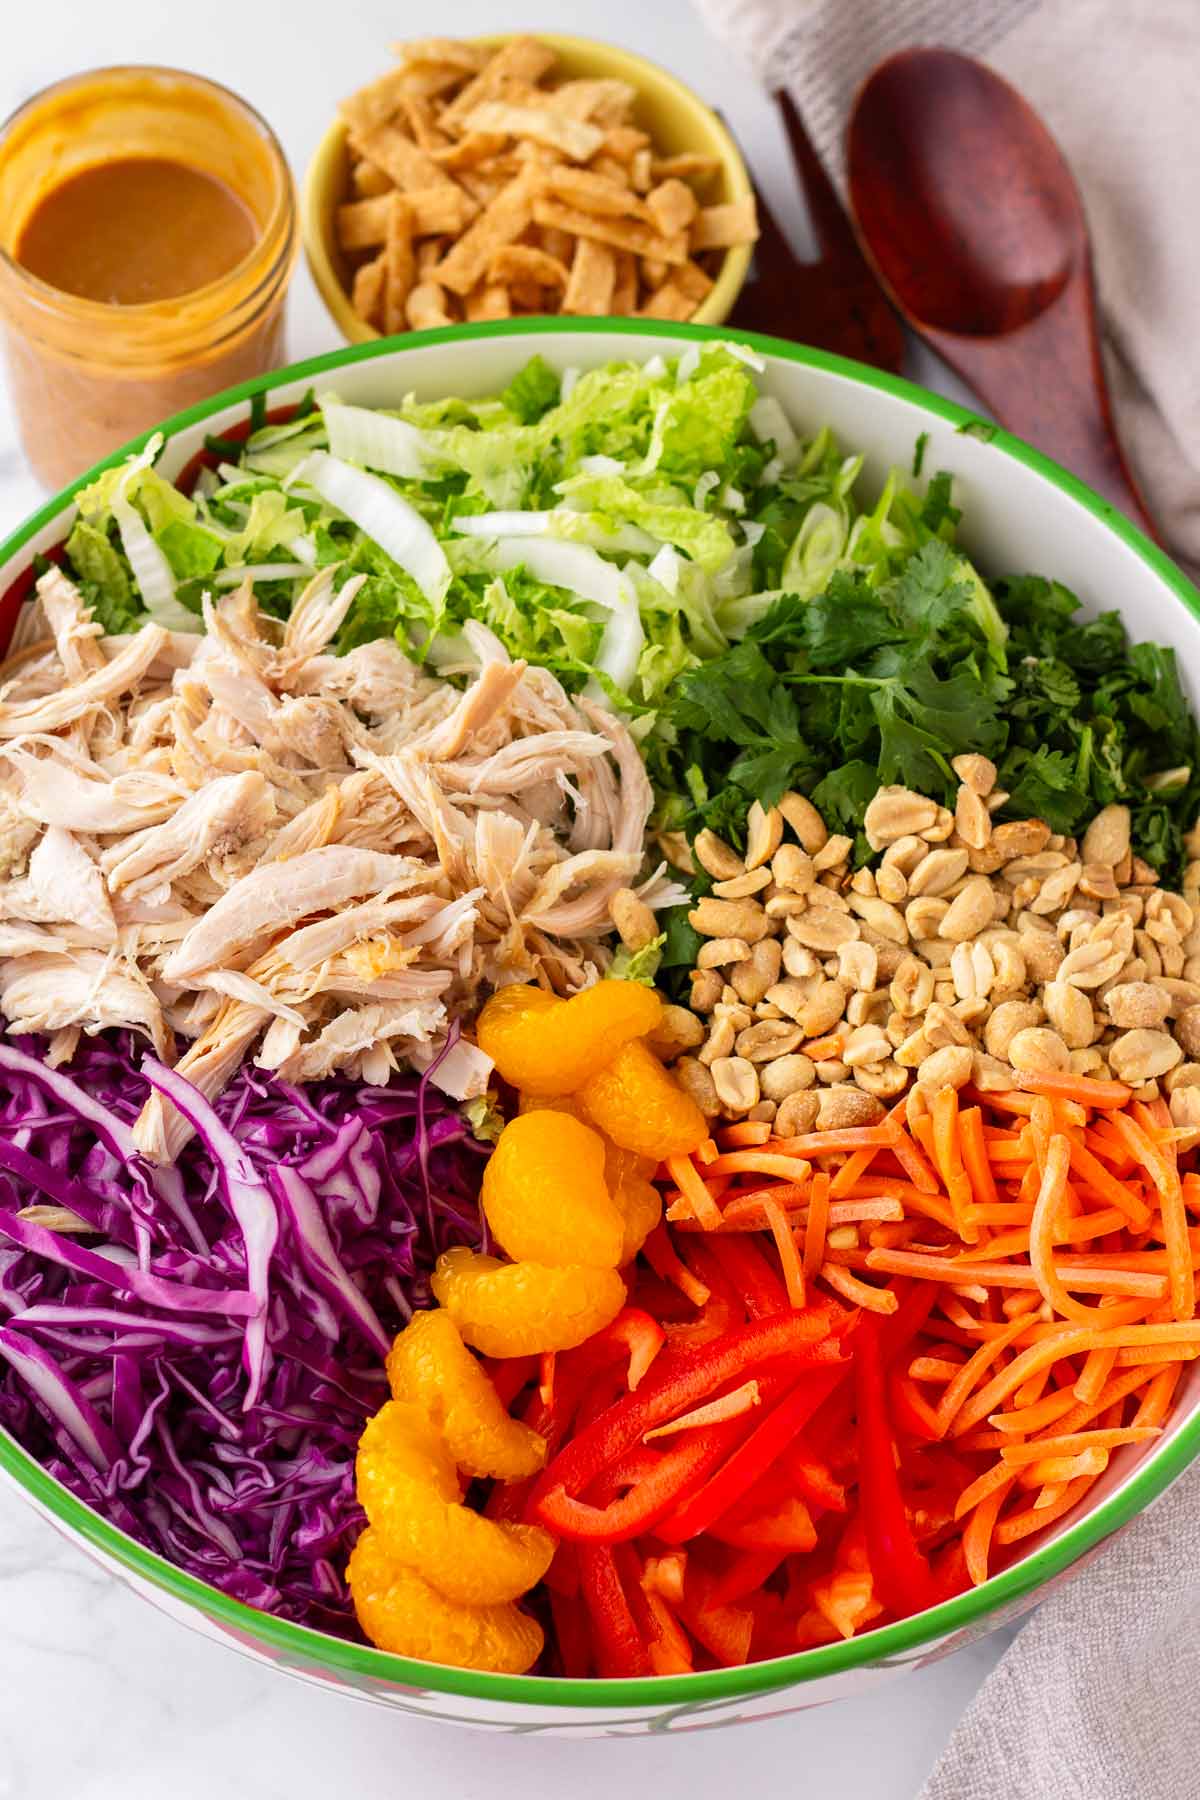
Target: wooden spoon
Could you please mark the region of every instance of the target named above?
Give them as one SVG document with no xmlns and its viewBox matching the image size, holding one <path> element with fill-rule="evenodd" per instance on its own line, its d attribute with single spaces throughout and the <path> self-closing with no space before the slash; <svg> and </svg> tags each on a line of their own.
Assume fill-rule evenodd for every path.
<svg viewBox="0 0 1200 1800">
<path fill-rule="evenodd" d="M 849 197 L 865 251 L 904 318 L 974 389 L 999 421 L 1071 470 L 1153 536 L 1159 537 L 1118 444 L 1100 352 L 1089 238 L 1082 203 L 1066 160 L 1036 113 L 1006 81 L 972 58 L 943 48 L 906 49 L 882 63 L 866 81 L 852 108 L 847 137 Z"/>
</svg>

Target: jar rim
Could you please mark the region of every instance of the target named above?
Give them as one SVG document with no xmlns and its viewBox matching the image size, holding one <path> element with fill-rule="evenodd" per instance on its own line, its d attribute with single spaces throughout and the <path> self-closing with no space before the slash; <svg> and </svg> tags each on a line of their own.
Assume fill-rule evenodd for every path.
<svg viewBox="0 0 1200 1800">
<path fill-rule="evenodd" d="M 223 83 L 206 76 L 160 64 L 123 63 L 98 67 L 61 78 L 37 91 L 0 121 L 0 155 L 11 131 L 25 117 L 53 97 L 106 77 L 129 76 L 164 77 L 206 91 L 230 104 L 261 136 L 280 179 L 279 190 L 270 214 L 247 253 L 237 263 L 210 282 L 169 299 L 116 305 L 82 296 L 54 286 L 33 273 L 0 245 L 0 269 L 26 291 L 28 298 L 47 310 L 68 310 L 80 319 L 111 322 L 116 315 L 134 325 L 161 312 L 162 307 L 196 299 L 217 298 L 223 289 L 238 286 L 261 257 L 264 248 L 278 238 L 285 258 L 297 233 L 296 190 L 290 166 L 276 132 L 255 106 Z"/>
</svg>

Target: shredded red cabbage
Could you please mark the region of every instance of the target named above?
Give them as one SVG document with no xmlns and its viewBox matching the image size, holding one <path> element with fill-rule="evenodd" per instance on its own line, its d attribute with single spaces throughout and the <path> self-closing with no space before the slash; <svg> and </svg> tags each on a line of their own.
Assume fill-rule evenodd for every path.
<svg viewBox="0 0 1200 1800">
<path fill-rule="evenodd" d="M 363 1420 L 387 1395 L 381 1357 L 412 1310 L 429 1303 L 428 1275 L 442 1249 L 481 1242 L 478 1190 L 486 1150 L 426 1074 L 373 1088 L 336 1078 L 300 1089 L 246 1066 L 213 1106 L 176 1075 L 140 1055 L 130 1035 L 84 1039 L 69 1069 L 49 1070 L 37 1040 L 0 1044 L 0 1425 L 72 1491 L 113 1523 L 184 1569 L 249 1604 L 342 1635 L 354 1630 L 342 1569 L 361 1518 L 354 1495 L 353 1458 Z M 150 1083 L 184 1108 L 198 1129 L 173 1170 L 159 1170 L 133 1152 L 129 1130 L 151 1088 Z"/>
</svg>

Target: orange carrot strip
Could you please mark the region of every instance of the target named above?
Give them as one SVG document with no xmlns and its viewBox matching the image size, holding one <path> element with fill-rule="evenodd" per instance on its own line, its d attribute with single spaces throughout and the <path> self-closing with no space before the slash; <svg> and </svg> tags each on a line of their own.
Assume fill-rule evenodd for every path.
<svg viewBox="0 0 1200 1800">
<path fill-rule="evenodd" d="M 1175 1364 L 1162 1370 L 1151 1380 L 1134 1419 L 1134 1425 L 1159 1425 L 1164 1421 L 1169 1411 L 1172 1398 L 1181 1373 L 1181 1365 Z"/>
<path fill-rule="evenodd" d="M 1101 1080 L 1057 1071 L 1034 1072 L 1018 1072 L 1018 1085 L 1022 1090 L 1059 1099 L 1076 1101 L 1082 1105 L 1102 1110 L 1120 1109 L 1127 1105 L 1133 1092 L 1126 1084 L 1116 1081 Z"/>
<path fill-rule="evenodd" d="M 1049 1422 L 1055 1425 L 1054 1435 L 1060 1436 L 1076 1432 L 1111 1410 L 1118 1409 L 1129 1394 L 1146 1387 L 1153 1378 L 1152 1369 L 1160 1369 L 1164 1365 L 1160 1364 L 1125 1371 L 1109 1380 L 1094 1402 L 1078 1403 L 1059 1419 Z M 1060 1394 L 1070 1394 L 1071 1389 L 1059 1389 Z"/>
<path fill-rule="evenodd" d="M 690 1205 L 694 1216 L 707 1229 L 713 1229 L 720 1225 L 722 1215 L 708 1188 L 688 1156 L 675 1156 L 667 1159 L 666 1166 L 671 1178 Z M 716 1165 L 709 1163 L 710 1168 Z"/>
<path fill-rule="evenodd" d="M 1014 1482 L 1010 1480 L 1002 1483 L 977 1504 L 963 1532 L 963 1550 L 968 1574 L 973 1584 L 979 1586 L 987 1580 L 990 1548 L 998 1514 L 1013 1488 Z"/>
<path fill-rule="evenodd" d="M 979 1228 L 968 1223 L 965 1214 L 974 1196 L 962 1164 L 958 1133 L 959 1107 L 957 1091 L 950 1086 L 936 1092 L 931 1103 L 933 1124 L 934 1160 L 950 1199 L 959 1237 L 966 1243 L 975 1243 L 979 1237 Z"/>
<path fill-rule="evenodd" d="M 860 1281 L 843 1267 L 833 1263 L 827 1258 L 820 1268 L 820 1277 L 837 1293 L 852 1303 L 870 1311 L 887 1314 L 896 1312 L 899 1304 L 896 1294 L 889 1289 L 877 1288 Z"/>
<path fill-rule="evenodd" d="M 1114 1429 L 1060 1433 L 1023 1444 L 1006 1444 L 1001 1451 L 1002 1458 L 1013 1468 L 1037 1463 L 1044 1457 L 1071 1456 L 1093 1449 L 1110 1450 L 1121 1445 L 1143 1442 L 1161 1434 L 1157 1427 L 1130 1427 Z"/>
<path fill-rule="evenodd" d="M 829 1223 L 832 1227 L 865 1221 L 902 1222 L 904 1215 L 901 1201 L 889 1198 L 841 1200 L 830 1205 Z M 831 1185 L 831 1194 L 835 1191 Z"/>
<path fill-rule="evenodd" d="M 844 1043 L 843 1037 L 838 1032 L 824 1036 L 800 1044 L 800 1052 L 808 1056 L 812 1061 L 817 1062 L 829 1059 L 836 1059 L 839 1055 Z"/>
<path fill-rule="evenodd" d="M 1132 1156 L 1148 1171 L 1158 1191 L 1164 1244 L 1169 1260 L 1171 1309 L 1177 1320 L 1192 1319 L 1196 1309 L 1195 1283 L 1183 1194 L 1173 1157 L 1170 1153 L 1154 1143 L 1146 1130 L 1128 1114 L 1116 1113 L 1112 1121 Z"/>
<path fill-rule="evenodd" d="M 999 1197 L 993 1176 L 983 1135 L 983 1116 L 979 1106 L 959 1111 L 958 1131 L 961 1160 L 971 1186 L 973 1203 L 970 1211 L 976 1214 L 978 1207 L 998 1204 Z"/>
<path fill-rule="evenodd" d="M 1010 1287 L 1045 1291 L 1034 1269 L 1000 1262 L 962 1261 L 956 1256 L 952 1258 L 905 1251 L 873 1250 L 868 1253 L 867 1267 L 888 1273 L 958 1283 L 969 1277 L 987 1286 Z M 1151 1300 L 1161 1300 L 1166 1294 L 1165 1278 L 1159 1275 L 1119 1269 L 1099 1269 L 1062 1263 L 1056 1269 L 1061 1281 L 1080 1292 L 1119 1295 Z M 1090 1316 L 1095 1309 L 1084 1309 Z"/>
<path fill-rule="evenodd" d="M 719 1132 L 720 1148 L 727 1149 L 761 1146 L 773 1136 L 773 1129 L 770 1123 L 763 1121 L 744 1121 L 726 1127 Z"/>
<path fill-rule="evenodd" d="M 927 1193 L 909 1182 L 891 1178 L 869 1177 L 856 1185 L 856 1192 L 847 1198 L 895 1197 L 902 1201 L 907 1212 L 915 1212 L 936 1222 L 952 1232 L 954 1228 L 953 1217 L 948 1202 L 938 1194 Z"/>
<path fill-rule="evenodd" d="M 790 1304 L 794 1309 L 801 1310 L 805 1305 L 805 1280 L 803 1267 L 789 1220 L 780 1206 L 768 1198 L 764 1203 L 764 1213 L 778 1253 Z"/>
<path fill-rule="evenodd" d="M 1082 1371 L 1075 1383 L 1073 1391 L 1077 1401 L 1086 1405 L 1098 1400 L 1108 1381 L 1118 1353 L 1114 1348 L 1089 1351 Z"/>
<path fill-rule="evenodd" d="M 715 1161 L 718 1154 L 718 1148 L 711 1135 L 700 1143 L 693 1154 L 701 1164 L 707 1165 Z"/>
<path fill-rule="evenodd" d="M 997 1335 L 985 1341 L 956 1373 L 943 1394 L 937 1409 L 941 1436 L 945 1436 L 960 1409 L 985 1372 L 1025 1328 L 1025 1320 L 1019 1319 L 1008 1326 Z"/>
<path fill-rule="evenodd" d="M 1052 1504 L 1039 1508 L 1035 1505 L 1013 1514 L 998 1524 L 993 1539 L 998 1545 L 1006 1547 L 1043 1528 L 1072 1509 L 1093 1484 L 1097 1476 L 1083 1476 L 1069 1483 L 1059 1497 Z"/>
<path fill-rule="evenodd" d="M 836 1198 L 843 1196 L 864 1176 L 879 1153 L 879 1147 L 865 1147 L 851 1154 L 843 1165 L 832 1177 L 831 1195 Z"/>
<path fill-rule="evenodd" d="M 1136 1229 L 1143 1230 L 1149 1220 L 1150 1214 L 1139 1194 L 1110 1173 L 1096 1155 L 1077 1139 L 1070 1139 L 1070 1158 L 1072 1169 L 1111 1205 L 1120 1209 Z"/>
<path fill-rule="evenodd" d="M 1117 1367 L 1144 1366 L 1157 1360 L 1171 1360 L 1180 1363 L 1196 1360 L 1200 1355 L 1200 1345 L 1175 1345 L 1157 1352 L 1137 1349 L 1124 1349 L 1117 1352 Z"/>
<path fill-rule="evenodd" d="M 819 1156 L 836 1153 L 851 1153 L 867 1148 L 878 1150 L 888 1146 L 888 1135 L 885 1126 L 861 1126 L 834 1130 L 816 1131 L 788 1138 L 775 1138 L 769 1147 L 774 1151 L 802 1157 Z"/>
<path fill-rule="evenodd" d="M 989 1423 L 1003 1433 L 1024 1436 L 1057 1421 L 1078 1409 L 1073 1403 L 1073 1394 L 1068 1390 L 1059 1390 L 1029 1405 L 989 1415 Z"/>
<path fill-rule="evenodd" d="M 1070 1166 L 1070 1141 L 1060 1133 L 1050 1138 L 1045 1157 L 1045 1171 L 1040 1187 L 1030 1234 L 1030 1263 L 1039 1288 L 1050 1307 L 1062 1316 L 1082 1324 L 1092 1324 L 1095 1310 L 1076 1300 L 1068 1290 L 1068 1285 L 1080 1286 L 1079 1276 L 1068 1277 L 1065 1266 L 1055 1264 L 1053 1252 L 1059 1209 L 1065 1199 L 1067 1173 Z M 1134 1284 L 1087 1291 L 1146 1295 L 1145 1280 L 1161 1278 L 1129 1273 L 1121 1276 L 1122 1282 Z"/>
<path fill-rule="evenodd" d="M 965 1404 L 951 1434 L 960 1435 L 994 1411 L 1031 1376 L 1064 1357 L 1084 1353 L 1096 1347 L 1138 1348 L 1200 1342 L 1200 1320 L 1186 1323 L 1136 1323 L 1100 1330 L 1060 1325 L 1053 1326 Z"/>
<path fill-rule="evenodd" d="M 828 1174 L 821 1173 L 813 1177 L 806 1229 L 803 1259 L 804 1274 L 810 1279 L 816 1276 L 824 1261 L 830 1207 L 829 1192 L 831 1183 Z"/>
<path fill-rule="evenodd" d="M 951 1381 L 961 1372 L 964 1365 L 961 1361 L 925 1356 L 913 1357 L 908 1368 L 908 1374 L 914 1379 L 920 1381 Z"/>
<path fill-rule="evenodd" d="M 761 1394 L 758 1382 L 753 1379 L 743 1383 L 740 1387 L 677 1418 L 646 1431 L 643 1436 L 643 1443 L 685 1430 L 708 1426 L 737 1417 L 761 1404 Z"/>
<path fill-rule="evenodd" d="M 896 1159 L 915 1187 L 928 1194 L 937 1194 L 938 1182 L 934 1172 L 904 1127 L 899 1106 L 889 1114 L 885 1127 L 889 1133 L 889 1147 Z"/>
<path fill-rule="evenodd" d="M 707 1167 L 707 1176 L 747 1174 L 758 1174 L 777 1177 L 791 1183 L 809 1174 L 809 1167 L 796 1153 L 749 1149 L 724 1153 Z M 777 1144 L 795 1142 L 799 1140 L 773 1140 Z"/>
<path fill-rule="evenodd" d="M 956 1520 L 961 1519 L 1000 1487 L 1010 1488 L 1014 1480 L 1012 1473 L 1003 1462 L 997 1462 L 960 1493 L 956 1502 L 954 1516 Z"/>
<path fill-rule="evenodd" d="M 1021 1486 L 1038 1487 L 1054 1483 L 1067 1483 L 1085 1475 L 1098 1475 L 1107 1468 L 1109 1452 L 1102 1448 L 1086 1450 L 1075 1456 L 1050 1456 L 1035 1462 L 1023 1469 L 1017 1478 Z"/>
</svg>

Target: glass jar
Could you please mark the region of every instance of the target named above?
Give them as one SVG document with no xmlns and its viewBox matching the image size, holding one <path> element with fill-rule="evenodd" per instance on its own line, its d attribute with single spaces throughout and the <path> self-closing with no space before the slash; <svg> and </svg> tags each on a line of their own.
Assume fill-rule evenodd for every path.
<svg viewBox="0 0 1200 1800">
<path fill-rule="evenodd" d="M 24 448 L 35 475 L 52 488 L 63 485 L 132 436 L 221 389 L 272 368 L 282 360 L 283 303 L 298 249 L 294 186 L 281 146 L 259 113 L 221 85 L 187 73 L 152 67 L 114 67 L 63 80 L 29 100 L 0 129 L 0 309 L 9 373 Z M 113 305 L 69 294 L 36 278 L 15 259 L 23 229 L 44 196 L 73 176 L 102 162 L 155 157 L 191 166 L 225 184 L 249 210 L 258 238 L 244 259 L 207 285 L 174 298 L 133 305 Z"/>
</svg>

